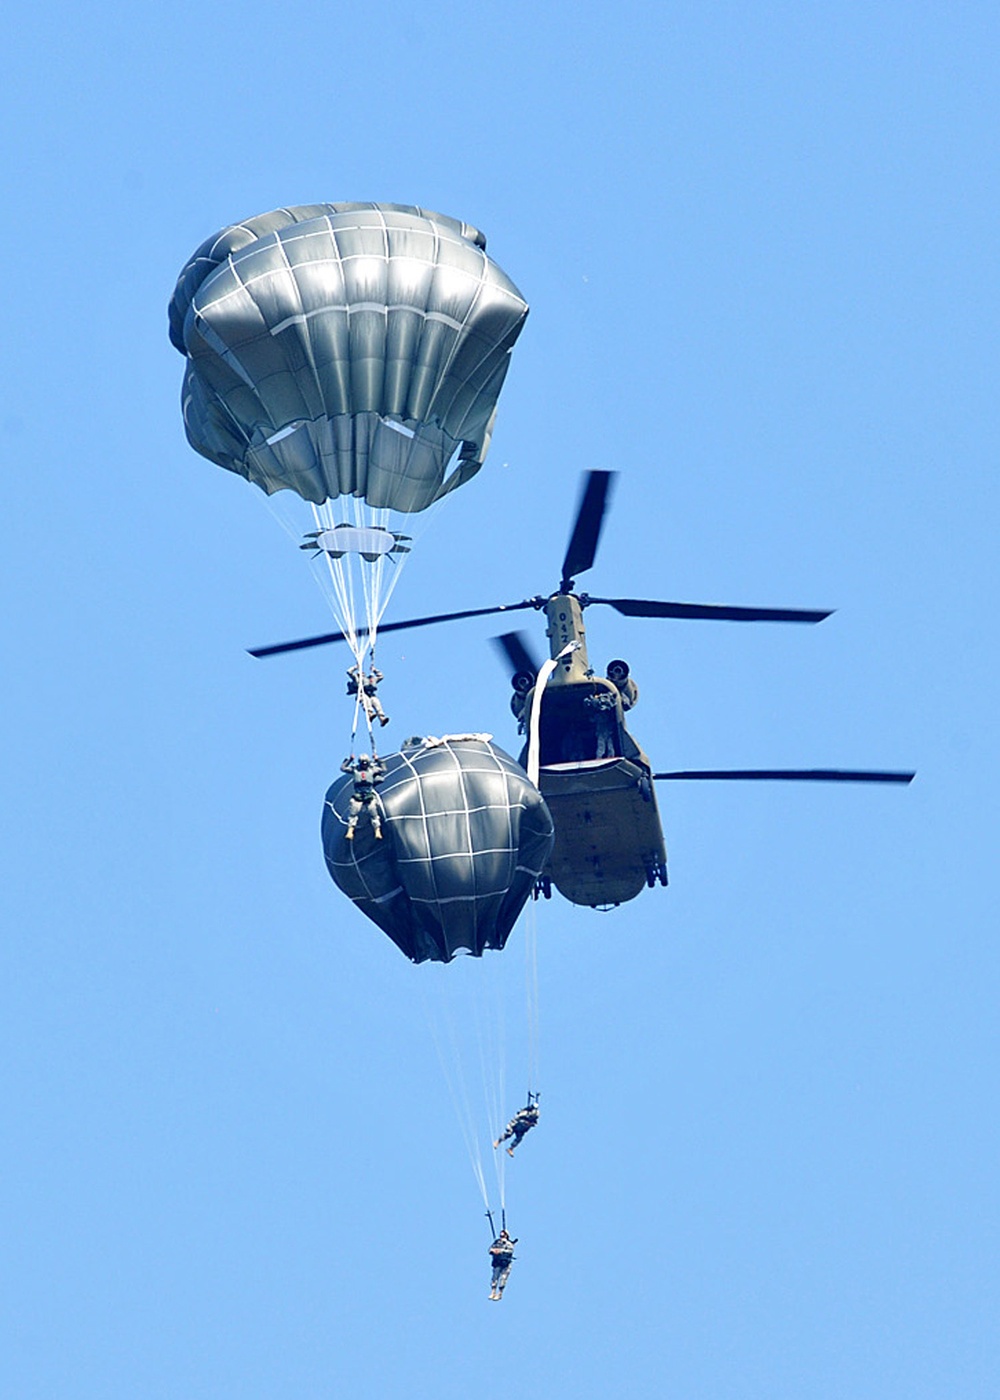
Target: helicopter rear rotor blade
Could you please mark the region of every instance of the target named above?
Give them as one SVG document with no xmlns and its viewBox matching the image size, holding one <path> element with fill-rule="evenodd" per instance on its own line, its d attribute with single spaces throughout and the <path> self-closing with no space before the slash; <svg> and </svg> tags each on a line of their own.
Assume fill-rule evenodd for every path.
<svg viewBox="0 0 1000 1400">
<path fill-rule="evenodd" d="M 773 622 L 818 623 L 830 616 L 833 610 L 814 610 L 763 608 L 709 604 L 697 604 L 614 598 L 600 598 L 587 595 L 586 604 L 604 604 L 612 607 L 622 615 L 635 617 L 746 622 Z"/>
<path fill-rule="evenodd" d="M 544 600 L 530 599 L 510 604 L 427 616 L 419 618 L 379 624 L 376 635 L 441 623 L 542 606 Z M 297 640 L 248 650 L 250 656 L 260 658 L 292 651 L 301 650 L 346 640 L 345 635 L 341 630 Z M 368 628 L 359 628 L 356 633 L 360 637 L 367 635 Z"/>
<path fill-rule="evenodd" d="M 751 770 L 696 770 L 663 772 L 651 774 L 655 780 L 664 781 L 674 780 L 807 781 L 850 783 L 907 784 L 915 778 L 915 772 L 871 770 L 811 769 L 771 769 Z"/>
<path fill-rule="evenodd" d="M 603 521 L 609 502 L 609 495 L 616 473 L 608 471 L 592 471 L 587 473 L 576 517 L 563 563 L 560 591 L 566 593 L 572 590 L 575 577 L 591 568 L 594 562 Z"/>
<path fill-rule="evenodd" d="M 515 631 L 496 636 L 492 640 L 510 664 L 514 674 L 527 673 L 536 676 L 540 668 L 540 664 L 533 655 L 527 643 L 526 633 Z"/>
</svg>

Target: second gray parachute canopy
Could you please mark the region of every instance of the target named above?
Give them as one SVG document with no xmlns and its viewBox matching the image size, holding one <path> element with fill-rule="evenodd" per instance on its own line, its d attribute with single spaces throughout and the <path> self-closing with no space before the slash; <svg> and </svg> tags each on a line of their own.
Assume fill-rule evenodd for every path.
<svg viewBox="0 0 1000 1400">
<path fill-rule="evenodd" d="M 327 791 L 321 836 L 328 868 L 337 886 L 415 962 L 451 960 L 458 951 L 480 956 L 485 949 L 502 949 L 552 850 L 555 830 L 544 800 L 517 762 L 483 736 L 462 735 L 412 743 L 384 759 L 385 775 L 374 789 L 382 838 L 376 838 L 371 816 L 361 815 L 351 841 L 347 837 L 354 780 L 346 775 Z"/>
<path fill-rule="evenodd" d="M 389 203 L 315 204 L 279 210 L 227 227 L 199 248 L 181 273 L 170 307 L 170 340 L 188 359 L 182 396 L 186 431 L 192 447 L 215 463 L 239 473 L 269 493 L 288 488 L 316 505 L 345 494 L 362 498 L 375 509 L 418 512 L 473 475 L 483 463 L 512 346 L 527 315 L 527 304 L 513 283 L 485 251 L 485 238 L 472 226 L 419 208 Z M 449 477 L 445 474 L 456 451 L 459 461 Z"/>
</svg>

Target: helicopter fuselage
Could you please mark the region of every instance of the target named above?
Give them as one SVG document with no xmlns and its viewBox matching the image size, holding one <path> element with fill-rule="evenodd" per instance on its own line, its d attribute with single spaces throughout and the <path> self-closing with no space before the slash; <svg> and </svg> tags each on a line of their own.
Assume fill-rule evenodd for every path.
<svg viewBox="0 0 1000 1400">
<path fill-rule="evenodd" d="M 639 696 L 625 661 L 610 661 L 603 678 L 595 675 L 587 656 L 583 611 L 589 604 L 601 604 L 631 618 L 815 624 L 830 616 L 830 610 L 695 603 L 621 597 L 592 597 L 575 591 L 575 578 L 593 567 L 614 472 L 588 471 L 562 565 L 559 589 L 551 595 L 379 624 L 379 634 L 530 609 L 546 612 L 551 658 L 541 669 L 517 631 L 494 638 L 513 668 L 511 708 L 530 736 L 520 759 L 546 799 L 555 823 L 555 848 L 535 891 L 549 897 L 553 883 L 570 902 L 589 907 L 612 907 L 635 897 L 645 885 L 667 884 L 665 845 L 653 781 L 691 780 L 910 783 L 913 772 L 859 769 L 702 769 L 653 773 L 650 762 L 626 727 L 625 716 Z M 341 524 L 306 536 L 305 549 L 338 556 L 352 550 L 373 563 L 384 554 L 407 553 L 410 537 Z M 262 657 L 349 639 L 344 630 L 251 650 L 251 656 Z M 363 637 L 374 659 L 374 634 L 360 627 L 349 634 Z M 545 675 L 537 709 L 533 704 L 539 677 Z"/>
<path fill-rule="evenodd" d="M 638 693 L 623 662 L 612 663 L 608 670 L 615 679 L 596 676 L 588 660 L 582 612 L 587 600 L 563 591 L 545 601 L 551 657 L 558 662 L 541 698 L 538 784 L 552 814 L 556 832 L 553 852 L 540 884 L 546 895 L 552 883 L 570 902 L 590 907 L 612 907 L 636 897 L 644 887 L 667 882 L 665 844 L 648 759 L 625 726 L 624 712 L 634 704 Z M 524 714 L 531 714 L 532 690 L 524 696 Z M 520 762 L 527 762 L 527 745 Z"/>
</svg>

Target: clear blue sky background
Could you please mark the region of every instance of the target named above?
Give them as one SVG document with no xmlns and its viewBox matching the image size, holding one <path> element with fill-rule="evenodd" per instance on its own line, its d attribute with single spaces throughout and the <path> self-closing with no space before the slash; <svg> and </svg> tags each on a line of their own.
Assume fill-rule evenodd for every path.
<svg viewBox="0 0 1000 1400">
<path fill-rule="evenodd" d="M 4 135 L 3 656 L 2 1230 L 0 1395 L 11 1400 L 247 1400 L 504 1395 L 746 1400 L 997 1395 L 997 896 L 997 9 L 992 3 L 737 3 L 360 6 L 203 0 L 133 8 L 21 2 L 0 51 Z M 502 1308 L 487 1304 L 486 1226 L 421 1008 L 420 975 L 329 883 L 317 842 L 321 798 L 345 750 L 344 657 L 330 651 L 258 663 L 242 649 L 330 625 L 309 573 L 252 488 L 190 452 L 179 421 L 180 358 L 166 340 L 165 307 L 179 268 L 218 226 L 282 204 L 353 198 L 419 203 L 476 223 L 530 302 L 485 471 L 440 511 L 399 587 L 394 615 L 488 605 L 554 587 L 582 468 L 623 472 L 591 589 L 611 594 L 839 609 L 818 629 L 643 622 L 588 614 L 593 659 L 629 658 L 643 694 L 633 727 L 657 766 L 916 766 L 910 790 L 672 786 L 662 793 L 673 884 L 605 916 L 554 901 L 539 908 L 545 1119 L 513 1167 L 519 1259 Z M 486 622 L 385 648 L 390 735 L 484 728 L 517 746 Z"/>
</svg>

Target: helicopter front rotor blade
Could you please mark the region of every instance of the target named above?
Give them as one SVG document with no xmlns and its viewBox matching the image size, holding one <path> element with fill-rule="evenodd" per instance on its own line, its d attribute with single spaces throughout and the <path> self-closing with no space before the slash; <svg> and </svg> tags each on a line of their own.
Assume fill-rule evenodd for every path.
<svg viewBox="0 0 1000 1400">
<path fill-rule="evenodd" d="M 636 617 L 747 622 L 773 622 L 818 623 L 830 616 L 833 610 L 778 609 L 708 604 L 695 604 L 586 596 L 587 604 L 602 604 L 611 606 L 622 615 Z"/>
<path fill-rule="evenodd" d="M 419 618 L 380 624 L 377 629 L 377 635 L 441 623 L 542 606 L 544 600 L 530 599 L 515 603 L 429 616 Z M 248 650 L 249 655 L 260 658 L 287 652 L 306 649 L 345 640 L 345 634 L 340 630 L 303 639 Z M 369 628 L 359 628 L 356 633 L 359 637 L 367 635 Z"/>
<path fill-rule="evenodd" d="M 526 633 L 515 631 L 497 636 L 491 639 L 510 664 L 514 674 L 527 673 L 536 676 L 541 666 L 532 654 L 527 644 Z"/>
<path fill-rule="evenodd" d="M 585 483 L 573 528 L 562 566 L 562 580 L 559 590 L 564 593 L 571 591 L 576 576 L 590 569 L 593 565 L 604 517 L 609 501 L 609 495 L 613 481 L 617 473 L 608 471 L 591 471 L 586 474 Z"/>
<path fill-rule="evenodd" d="M 806 769 L 764 769 L 760 770 L 696 770 L 663 772 L 651 774 L 653 778 L 660 781 L 677 780 L 811 781 L 845 783 L 909 784 L 914 778 L 915 772 L 870 770 Z"/>
</svg>

